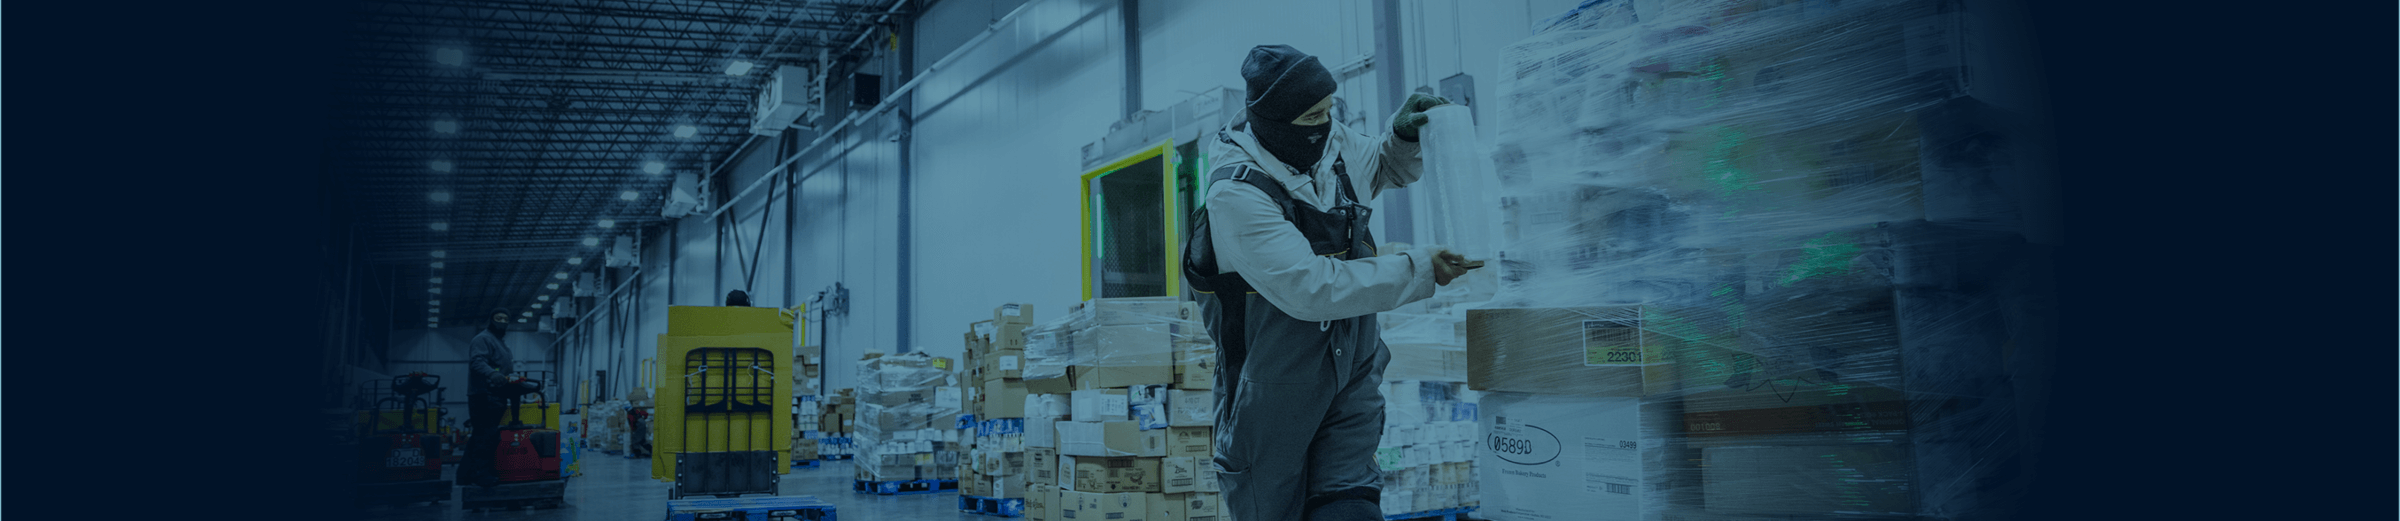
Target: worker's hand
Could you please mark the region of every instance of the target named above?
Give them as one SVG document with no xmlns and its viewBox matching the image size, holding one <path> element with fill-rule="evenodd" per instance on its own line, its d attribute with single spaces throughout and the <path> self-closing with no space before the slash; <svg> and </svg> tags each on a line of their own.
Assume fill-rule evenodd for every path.
<svg viewBox="0 0 2400 521">
<path fill-rule="evenodd" d="M 1422 113 L 1429 109 L 1451 103 L 1446 98 L 1421 94 L 1412 94 L 1404 103 L 1393 120 L 1392 127 L 1394 135 L 1406 141 L 1415 142 L 1419 137 L 1418 130 L 1429 122 L 1429 117 Z"/>
<path fill-rule="evenodd" d="M 1446 286 L 1454 280 L 1462 276 L 1469 270 L 1481 267 L 1485 264 L 1481 261 L 1469 261 L 1461 255 L 1442 249 L 1435 254 L 1435 280 L 1437 285 Z"/>
</svg>

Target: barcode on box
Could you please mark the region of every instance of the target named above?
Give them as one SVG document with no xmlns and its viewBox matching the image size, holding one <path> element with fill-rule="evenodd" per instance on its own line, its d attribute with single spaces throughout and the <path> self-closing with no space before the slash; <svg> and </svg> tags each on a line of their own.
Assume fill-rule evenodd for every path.
<svg viewBox="0 0 2400 521">
<path fill-rule="evenodd" d="M 1607 485 L 1609 493 L 1622 494 L 1630 495 L 1632 487 L 1630 485 L 1624 484 L 1609 483 Z"/>
<path fill-rule="evenodd" d="M 1169 485 L 1179 487 L 1194 486 L 1194 480 L 1190 478 L 1178 478 L 1170 481 Z"/>
</svg>

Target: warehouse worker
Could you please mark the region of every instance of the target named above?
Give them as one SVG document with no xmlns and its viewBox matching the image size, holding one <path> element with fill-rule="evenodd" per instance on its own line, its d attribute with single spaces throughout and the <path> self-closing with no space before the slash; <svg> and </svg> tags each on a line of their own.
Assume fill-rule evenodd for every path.
<svg viewBox="0 0 2400 521">
<path fill-rule="evenodd" d="M 746 292 L 742 290 L 734 290 L 729 292 L 725 299 L 725 306 L 730 307 L 747 307 L 751 306 L 750 298 Z"/>
<path fill-rule="evenodd" d="M 1381 520 L 1379 470 L 1373 458 L 1384 422 L 1379 384 L 1390 356 L 1380 338 L 1375 315 L 1428 297 L 1476 264 L 1438 247 L 1376 256 L 1364 204 L 1384 191 L 1416 182 L 1422 174 L 1417 131 L 1429 121 L 1423 112 L 1448 100 L 1419 94 L 1408 98 L 1381 136 L 1357 133 L 1331 115 L 1337 82 L 1318 59 L 1281 44 L 1252 48 L 1241 70 L 1246 86 L 1247 117 L 1216 133 L 1208 156 L 1219 165 L 1211 174 L 1201 231 L 1186 248 L 1187 277 L 1203 295 L 1204 320 L 1220 345 L 1215 460 L 1227 517 L 1234 521 Z"/>
<path fill-rule="evenodd" d="M 505 336 L 510 314 L 505 308 L 494 308 L 489 315 L 489 323 L 470 341 L 468 367 L 469 375 L 469 440 L 466 454 L 460 465 L 457 478 L 460 483 L 472 483 L 487 486 L 495 485 L 498 477 L 495 467 L 495 457 L 499 439 L 498 426 L 504 415 L 508 399 L 536 385 L 510 376 L 514 366 L 513 352 L 500 340 Z"/>
</svg>

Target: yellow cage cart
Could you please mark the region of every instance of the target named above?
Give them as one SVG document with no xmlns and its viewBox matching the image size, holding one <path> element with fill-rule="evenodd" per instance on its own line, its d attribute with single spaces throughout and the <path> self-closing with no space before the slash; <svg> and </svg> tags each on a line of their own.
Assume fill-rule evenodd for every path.
<svg viewBox="0 0 2400 521">
<path fill-rule="evenodd" d="M 744 494 L 775 494 L 780 475 L 790 469 L 790 408 L 785 403 L 791 394 L 790 364 L 793 333 L 781 310 L 773 308 L 670 306 L 668 331 L 659 344 L 659 381 L 653 430 L 657 455 L 652 458 L 654 478 L 671 482 L 670 499 L 697 496 L 735 497 Z"/>
</svg>

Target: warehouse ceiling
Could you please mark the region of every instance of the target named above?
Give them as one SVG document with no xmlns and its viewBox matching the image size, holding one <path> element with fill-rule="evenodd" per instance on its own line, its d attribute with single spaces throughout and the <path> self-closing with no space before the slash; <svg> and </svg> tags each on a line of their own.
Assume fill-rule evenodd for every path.
<svg viewBox="0 0 2400 521">
<path fill-rule="evenodd" d="M 542 296 L 563 296 L 573 285 L 560 275 L 597 268 L 613 237 L 657 222 L 674 174 L 705 172 L 745 143 L 755 98 L 777 65 L 815 65 L 822 50 L 839 55 L 870 34 L 881 35 L 903 0 L 797 0 L 746 2 L 678 0 L 531 0 L 493 1 L 363 1 L 352 14 L 339 75 L 331 167 L 342 179 L 360 227 L 355 231 L 373 262 L 395 274 L 395 327 L 475 324 L 494 306 L 541 315 Z M 426 322 L 420 322 L 411 295 L 425 295 Z M 744 75 L 729 74 L 737 61 L 754 64 Z"/>
</svg>

